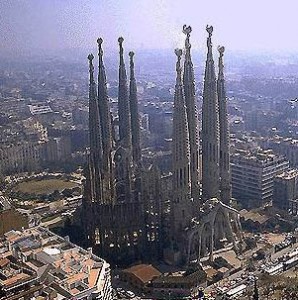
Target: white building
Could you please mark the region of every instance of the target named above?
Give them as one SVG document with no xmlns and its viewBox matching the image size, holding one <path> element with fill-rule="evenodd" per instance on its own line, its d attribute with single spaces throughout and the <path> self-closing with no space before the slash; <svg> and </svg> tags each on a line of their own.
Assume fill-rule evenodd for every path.
<svg viewBox="0 0 298 300">
<path fill-rule="evenodd" d="M 254 151 L 246 150 L 238 150 L 231 156 L 232 186 L 233 197 L 241 201 L 247 201 L 256 205 L 261 205 L 266 202 L 272 200 L 274 185 L 274 179 L 276 175 L 281 173 L 289 168 L 289 163 L 285 158 L 276 155 L 270 150 L 265 151 L 261 150 Z"/>
</svg>

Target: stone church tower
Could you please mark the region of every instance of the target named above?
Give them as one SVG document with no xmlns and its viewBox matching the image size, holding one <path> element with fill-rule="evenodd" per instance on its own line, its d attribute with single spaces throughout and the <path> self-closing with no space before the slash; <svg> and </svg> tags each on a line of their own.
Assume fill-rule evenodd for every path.
<svg viewBox="0 0 298 300">
<path fill-rule="evenodd" d="M 130 60 L 130 79 L 129 94 L 129 98 L 131 117 L 132 142 L 132 148 L 133 160 L 135 165 L 139 165 L 141 161 L 141 157 L 140 134 L 140 123 L 138 107 L 137 90 L 137 88 L 134 67 L 134 52 L 130 51 L 132 52 L 129 52 Z"/>
<path fill-rule="evenodd" d="M 96 201 L 104 202 L 103 195 L 103 184 L 101 167 L 103 163 L 103 153 L 102 144 L 101 127 L 100 123 L 98 107 L 97 102 L 97 97 L 96 84 L 94 80 L 94 70 L 93 61 L 94 57 L 91 53 L 88 57 L 89 63 L 89 108 L 89 128 L 90 126 L 89 135 L 90 143 L 89 166 L 89 173 L 90 179 L 92 183 L 89 188 L 90 198 L 91 202 L 98 202 Z"/>
<path fill-rule="evenodd" d="M 216 79 L 214 62 L 212 52 L 212 43 L 211 39 L 213 30 L 213 26 L 207 27 L 208 34 L 207 43 L 208 50 L 207 55 L 204 83 L 202 117 L 202 175 L 203 199 L 206 200 L 213 198 L 219 198 L 219 141 L 219 124 L 218 101 Z"/>
<path fill-rule="evenodd" d="M 114 156 L 115 166 L 116 190 L 118 201 L 121 197 L 120 202 L 126 202 L 131 201 L 132 193 L 132 156 L 131 158 L 132 150 L 132 146 L 131 142 L 132 140 L 130 103 L 129 102 L 128 86 L 126 70 L 123 52 L 124 54 L 123 43 L 124 40 L 121 36 L 118 40 L 120 49 L 119 78 L 118 103 L 119 129 L 119 136 L 118 147 Z"/>
<path fill-rule="evenodd" d="M 104 203 L 112 203 L 115 201 L 114 178 L 113 174 L 111 173 L 113 168 L 112 161 L 112 149 L 113 145 L 112 134 L 112 127 L 107 88 L 106 76 L 104 64 L 103 59 L 103 52 L 102 45 L 103 41 L 100 37 L 97 41 L 98 45 L 98 57 L 99 61 L 98 66 L 98 109 L 100 121 L 101 133 L 102 138 L 103 160 L 102 170 L 104 179 L 103 188 L 103 196 L 105 200 Z"/>
<path fill-rule="evenodd" d="M 190 171 L 190 158 L 189 137 L 187 116 L 181 74 L 182 69 L 180 63 L 181 63 L 182 49 L 176 49 L 175 54 L 177 55 L 176 72 L 176 79 L 174 99 L 173 118 L 173 141 L 172 145 L 173 157 L 173 185 L 172 208 L 172 233 L 179 242 L 183 242 L 181 239 L 183 229 L 188 225 L 190 216 L 192 215 L 191 200 Z"/>
<path fill-rule="evenodd" d="M 230 161 L 230 143 L 229 128 L 227 110 L 227 103 L 225 87 L 225 82 L 223 69 L 224 69 L 223 61 L 223 57 L 225 48 L 223 47 L 218 47 L 219 55 L 218 77 L 217 84 L 217 88 L 219 107 L 219 113 L 220 135 L 220 159 L 219 163 L 220 169 L 220 198 L 223 203 L 229 205 L 231 200 L 231 184 Z"/>
<path fill-rule="evenodd" d="M 129 99 L 126 68 L 125 66 L 124 57 L 123 40 L 124 42 L 123 36 L 118 39 L 120 51 L 119 52 L 120 56 L 119 73 L 119 80 L 118 101 L 118 105 L 119 111 L 118 109 L 119 121 L 119 131 L 120 143 L 124 148 L 131 149 L 131 117 Z"/>
<path fill-rule="evenodd" d="M 190 38 L 190 34 L 193 29 L 189 26 L 183 25 L 183 32 L 186 36 L 185 45 L 185 58 L 184 62 L 183 83 L 187 116 L 189 136 L 190 152 L 190 170 L 191 192 L 191 196 L 194 200 L 198 201 L 200 197 L 199 174 L 199 145 L 198 122 L 198 115 L 195 96 L 195 84 L 193 64 L 192 62 L 190 50 L 191 49 Z"/>
</svg>

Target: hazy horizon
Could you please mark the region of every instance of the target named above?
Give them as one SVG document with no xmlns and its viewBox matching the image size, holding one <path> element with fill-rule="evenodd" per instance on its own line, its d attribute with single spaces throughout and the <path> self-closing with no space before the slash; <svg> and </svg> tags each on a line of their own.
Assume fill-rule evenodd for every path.
<svg viewBox="0 0 298 300">
<path fill-rule="evenodd" d="M 1 16 L 0 21 L 0 41 L 2 46 L 0 52 L 14 54 L 29 54 L 36 51 L 47 51 L 51 52 L 66 49 L 80 49 L 85 51 L 92 50 L 96 45 L 96 40 L 100 35 L 104 40 L 104 49 L 117 51 L 117 38 L 122 35 L 125 39 L 125 47 L 131 49 L 172 49 L 183 46 L 184 36 L 182 32 L 183 24 L 191 25 L 193 29 L 191 40 L 194 50 L 201 50 L 206 48 L 206 34 L 205 28 L 207 24 L 214 26 L 213 42 L 214 46 L 221 44 L 231 51 L 261 52 L 298 52 L 298 39 L 294 38 L 296 34 L 296 12 L 298 8 L 298 3 L 293 0 L 288 0 L 276 3 L 268 0 L 259 1 L 255 0 L 245 2 L 234 0 L 205 2 L 198 0 L 181 1 L 161 0 L 116 0 L 108 1 L 92 0 L 88 1 L 78 0 L 1 0 L 0 5 Z"/>
</svg>

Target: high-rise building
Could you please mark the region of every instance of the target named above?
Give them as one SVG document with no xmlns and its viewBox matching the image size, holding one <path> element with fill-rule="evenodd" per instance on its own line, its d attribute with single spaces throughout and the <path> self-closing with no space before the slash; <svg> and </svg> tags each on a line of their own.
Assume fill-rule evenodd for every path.
<svg viewBox="0 0 298 300">
<path fill-rule="evenodd" d="M 271 138 L 266 138 L 261 141 L 261 146 L 265 149 L 271 149 L 278 154 L 284 156 L 289 160 L 290 166 L 294 167 L 294 168 L 298 166 L 298 139 L 286 138 L 279 136 L 275 136 Z"/>
<path fill-rule="evenodd" d="M 272 200 L 273 195 L 274 181 L 275 176 L 285 171 L 289 168 L 289 163 L 285 158 L 273 154 L 271 150 L 263 151 L 238 150 L 232 155 L 231 160 L 232 188 L 233 197 L 240 201 L 248 205 L 251 204 L 259 206 L 263 205 L 266 202 Z"/>
<path fill-rule="evenodd" d="M 298 193 L 298 169 L 291 169 L 280 174 L 275 177 L 274 185 L 273 200 L 273 205 L 278 208 L 288 211 L 297 215 L 297 211 Z"/>
</svg>

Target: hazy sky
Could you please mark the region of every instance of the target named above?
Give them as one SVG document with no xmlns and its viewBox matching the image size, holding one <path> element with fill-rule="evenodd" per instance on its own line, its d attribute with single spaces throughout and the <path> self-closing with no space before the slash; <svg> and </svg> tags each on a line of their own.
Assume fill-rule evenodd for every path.
<svg viewBox="0 0 298 300">
<path fill-rule="evenodd" d="M 105 43 L 105 49 L 117 48 L 117 39 L 121 34 L 125 39 L 125 46 L 131 49 L 146 48 L 174 48 L 180 45 L 184 38 L 181 30 L 184 23 L 193 27 L 192 42 L 194 48 L 201 48 L 206 46 L 206 24 L 212 24 L 214 28 L 214 45 L 221 44 L 232 50 L 283 50 L 298 51 L 298 0 L 160 0 L 0 0 L 0 48 L 12 53 L 19 52 L 27 52 L 32 49 L 54 49 L 77 48 L 90 49 L 96 45 L 96 37 L 103 36 Z"/>
</svg>

